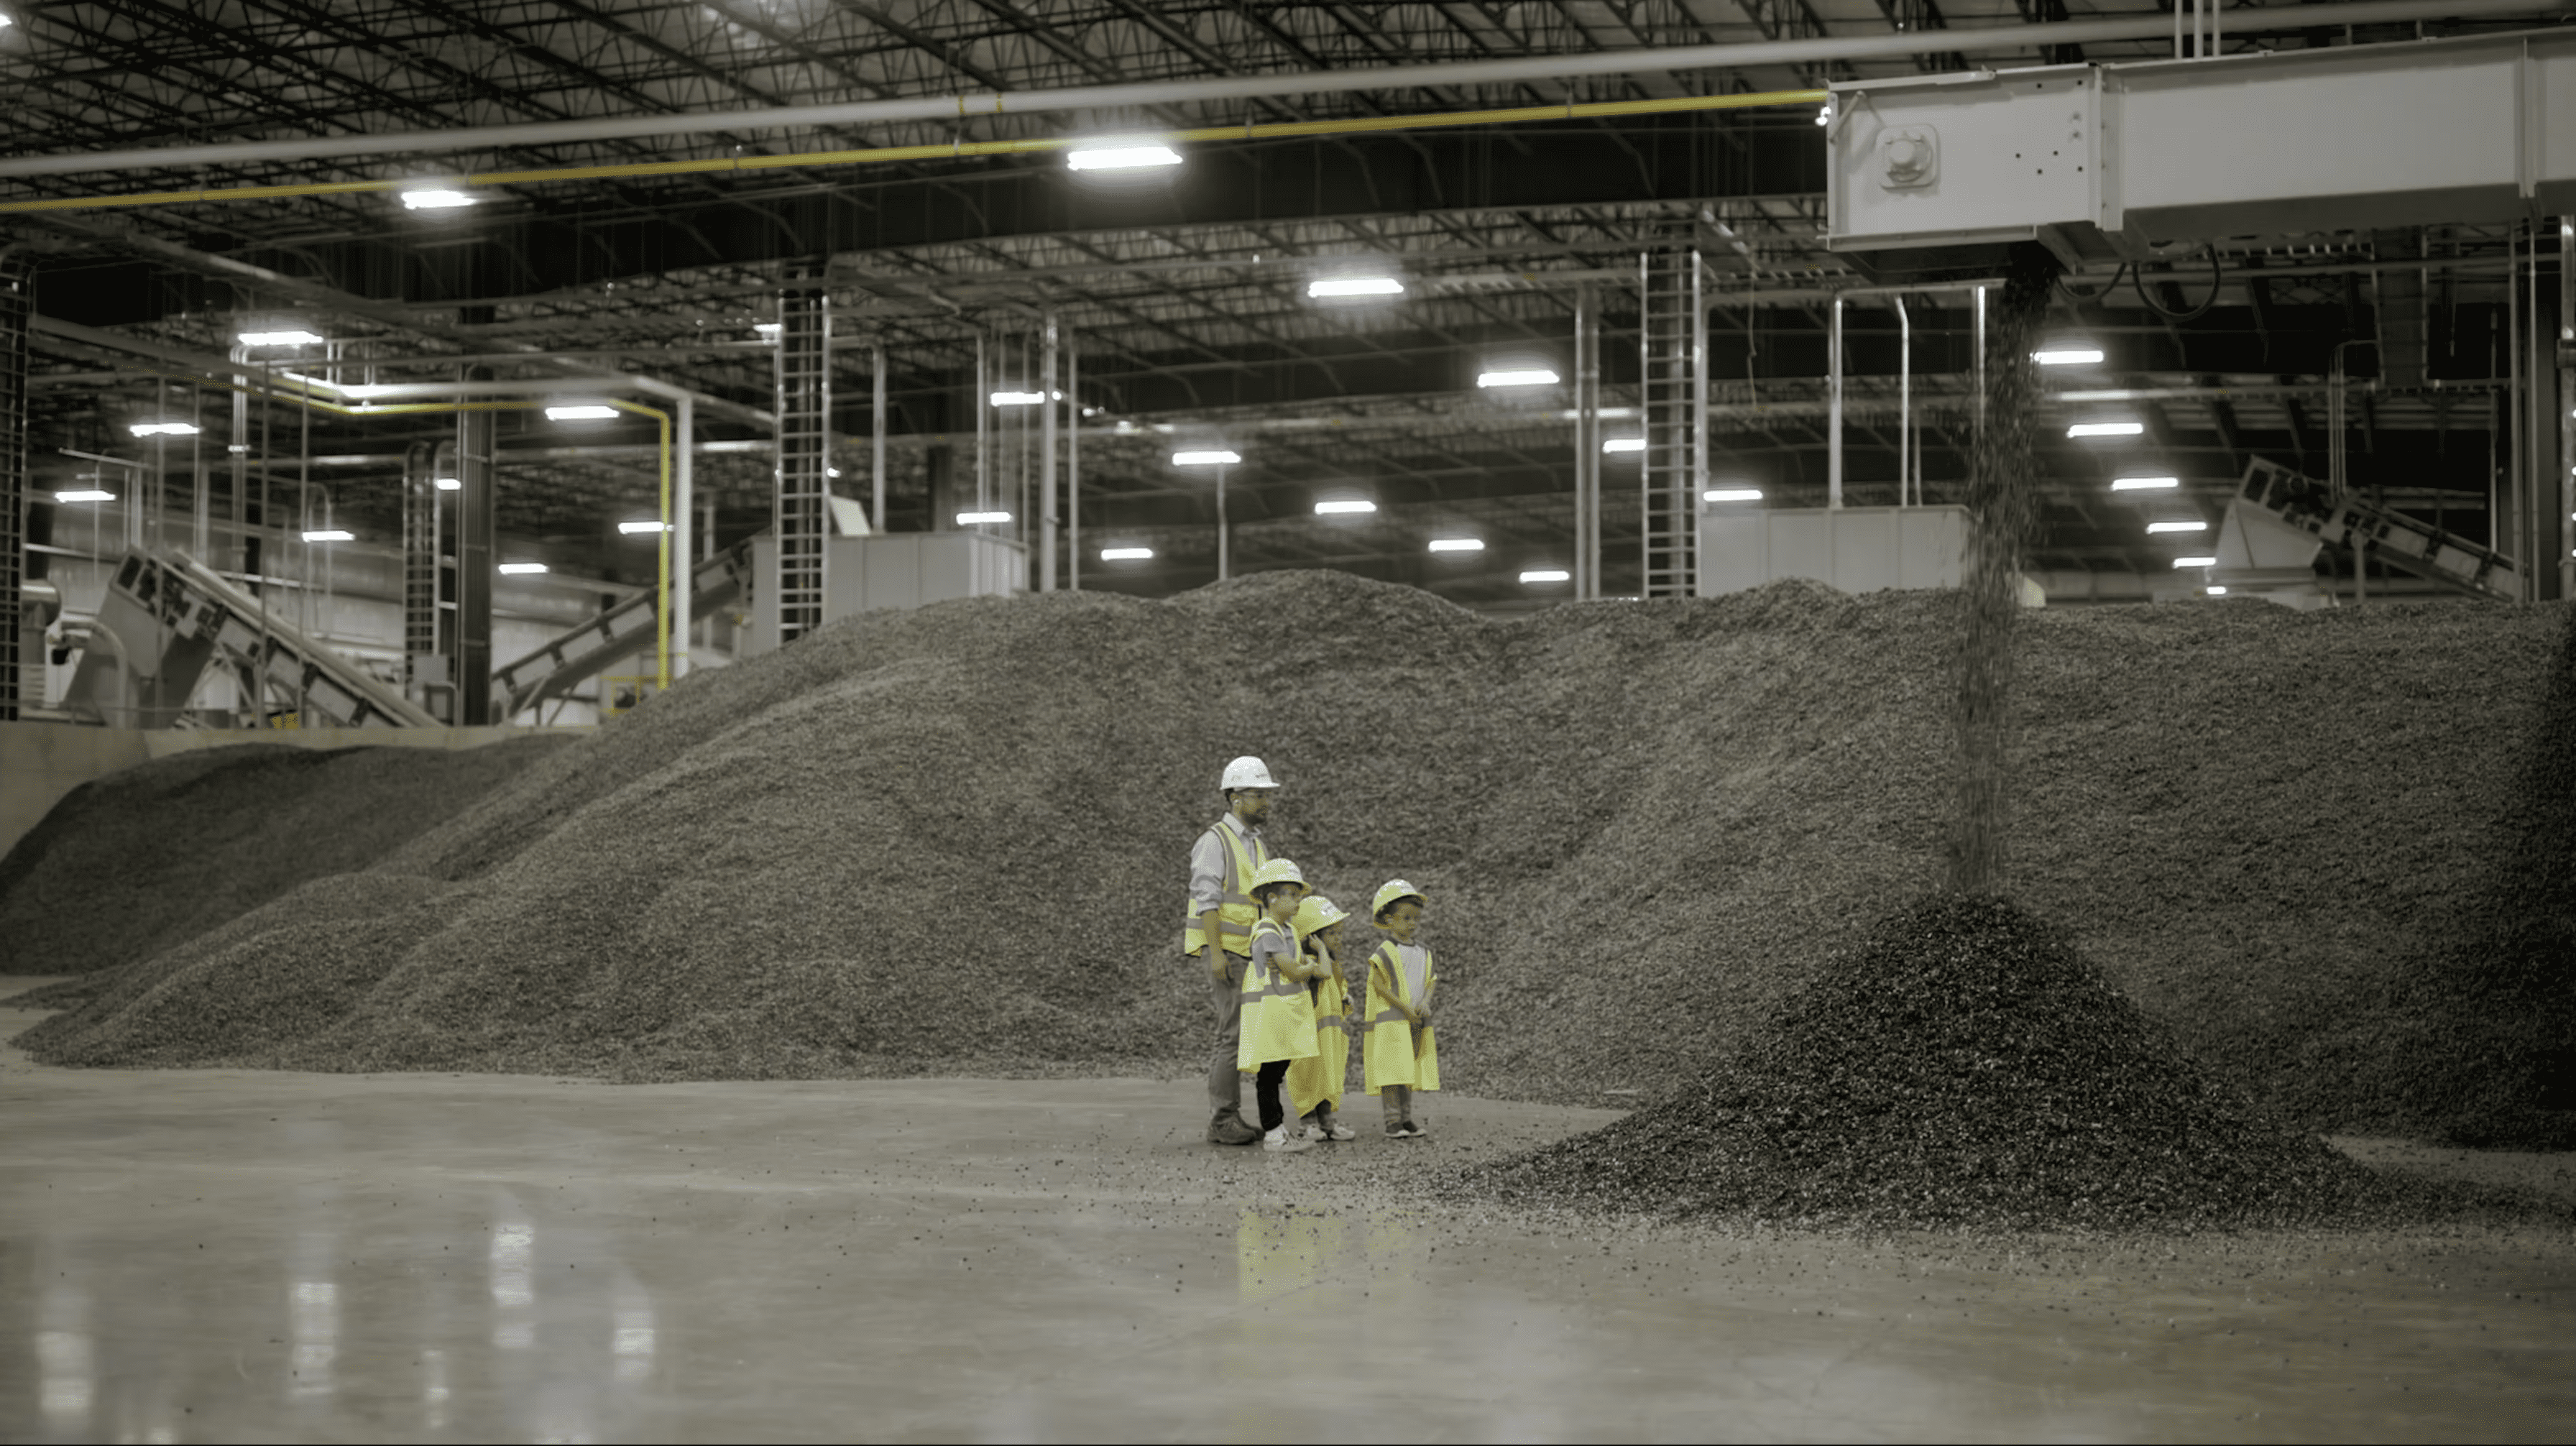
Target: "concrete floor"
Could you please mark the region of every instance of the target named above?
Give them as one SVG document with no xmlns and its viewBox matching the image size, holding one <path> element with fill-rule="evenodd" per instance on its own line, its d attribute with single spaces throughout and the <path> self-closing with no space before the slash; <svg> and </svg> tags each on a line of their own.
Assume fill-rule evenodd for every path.
<svg viewBox="0 0 2576 1446">
<path fill-rule="evenodd" d="M 1622 1229 L 1375 1202 L 1373 1181 L 1582 1129 L 1610 1115 L 1437 1097 L 1425 1112 L 1433 1141 L 1371 1140 L 1289 1159 L 1200 1146 L 1193 1082 L 964 1080 L 619 1087 L 544 1078 L 52 1071 L 3 1051 L 0 1080 L 0 1437 L 39 1440 L 1301 1439 L 1676 1438 L 2569 1440 L 2576 1437 L 2576 1241 L 2550 1229 L 2153 1240 L 1880 1241 L 1680 1227 Z M 0 1008 L 0 1038 L 33 1020 Z"/>
</svg>

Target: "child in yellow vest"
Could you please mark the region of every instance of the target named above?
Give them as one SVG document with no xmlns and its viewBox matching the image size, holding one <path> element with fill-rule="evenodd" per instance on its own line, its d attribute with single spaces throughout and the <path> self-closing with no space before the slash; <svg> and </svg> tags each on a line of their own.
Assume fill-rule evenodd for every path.
<svg viewBox="0 0 2576 1446">
<path fill-rule="evenodd" d="M 1436 1040 L 1429 1012 L 1437 980 L 1429 949 L 1415 942 L 1427 901 L 1418 889 L 1400 878 L 1381 886 L 1373 901 L 1372 919 L 1387 939 L 1370 957 L 1366 1004 L 1366 1036 L 1363 1051 L 1365 1091 L 1380 1096 L 1388 1138 L 1421 1138 L 1425 1133 L 1413 1119 L 1413 1092 L 1439 1089 Z"/>
<path fill-rule="evenodd" d="M 1287 859 L 1273 859 L 1255 871 L 1248 892 L 1262 910 L 1253 927 L 1242 989 L 1238 1070 L 1256 1073 L 1256 1094 L 1264 1148 L 1278 1153 L 1312 1149 L 1312 1140 L 1287 1134 L 1281 1086 L 1293 1062 L 1317 1054 L 1314 1012 L 1307 986 L 1309 971 L 1289 923 L 1307 887 L 1297 866 Z"/>
<path fill-rule="evenodd" d="M 1299 904 L 1291 925 L 1303 942 L 1311 975 L 1310 991 L 1317 1031 L 1317 1055 L 1293 1062 L 1286 1077 L 1292 1106 L 1299 1112 L 1307 1139 L 1345 1141 L 1356 1139 L 1356 1131 L 1340 1120 L 1339 1107 L 1345 1090 L 1350 1047 L 1346 1017 L 1348 998 L 1340 964 L 1341 924 L 1348 914 L 1322 895 L 1309 895 Z"/>
</svg>

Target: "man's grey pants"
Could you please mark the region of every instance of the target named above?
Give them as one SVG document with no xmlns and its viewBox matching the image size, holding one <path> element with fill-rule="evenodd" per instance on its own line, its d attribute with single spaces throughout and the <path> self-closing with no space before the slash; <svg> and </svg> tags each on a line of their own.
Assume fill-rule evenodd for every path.
<svg viewBox="0 0 2576 1446">
<path fill-rule="evenodd" d="M 1240 990 L 1247 959 L 1228 952 L 1222 954 L 1228 971 L 1222 980 L 1209 975 L 1217 1028 L 1215 1049 L 1207 1076 L 1212 1111 L 1217 1115 L 1241 1115 L 1241 1075 L 1238 1068 L 1240 1029 Z M 1199 967 L 1205 968 L 1203 957 Z"/>
</svg>

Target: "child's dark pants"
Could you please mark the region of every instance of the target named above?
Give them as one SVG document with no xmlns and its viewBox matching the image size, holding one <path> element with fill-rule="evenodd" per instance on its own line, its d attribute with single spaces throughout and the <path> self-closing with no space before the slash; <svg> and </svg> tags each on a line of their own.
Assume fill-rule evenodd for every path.
<svg viewBox="0 0 2576 1446">
<path fill-rule="evenodd" d="M 1256 1091 L 1260 1125 L 1265 1132 L 1282 1127 L 1286 1118 L 1281 1096 L 1281 1087 L 1291 1062 L 1286 1060 L 1275 1060 L 1262 1064 L 1256 1078 Z"/>
</svg>

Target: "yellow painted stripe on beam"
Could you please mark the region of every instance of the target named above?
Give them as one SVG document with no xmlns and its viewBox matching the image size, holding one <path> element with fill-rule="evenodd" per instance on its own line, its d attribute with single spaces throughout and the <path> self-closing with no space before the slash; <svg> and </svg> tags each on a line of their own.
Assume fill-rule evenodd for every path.
<svg viewBox="0 0 2576 1446">
<path fill-rule="evenodd" d="M 627 177 L 700 174 L 875 164 L 948 158 L 1041 153 L 1071 149 L 1092 138 L 1056 138 L 980 141 L 694 160 L 681 160 L 468 174 L 460 176 L 241 187 L 56 198 L 0 202 L 0 214 L 245 201 L 331 195 L 394 192 L 425 184 L 457 188 L 495 187 Z M 1301 122 L 1280 122 L 1194 128 L 1165 134 L 1164 138 L 1189 144 L 1388 132 L 1430 128 L 1497 125 L 1816 104 L 1825 104 L 1829 94 L 1820 88 L 1714 96 L 1681 97 Z"/>
</svg>

